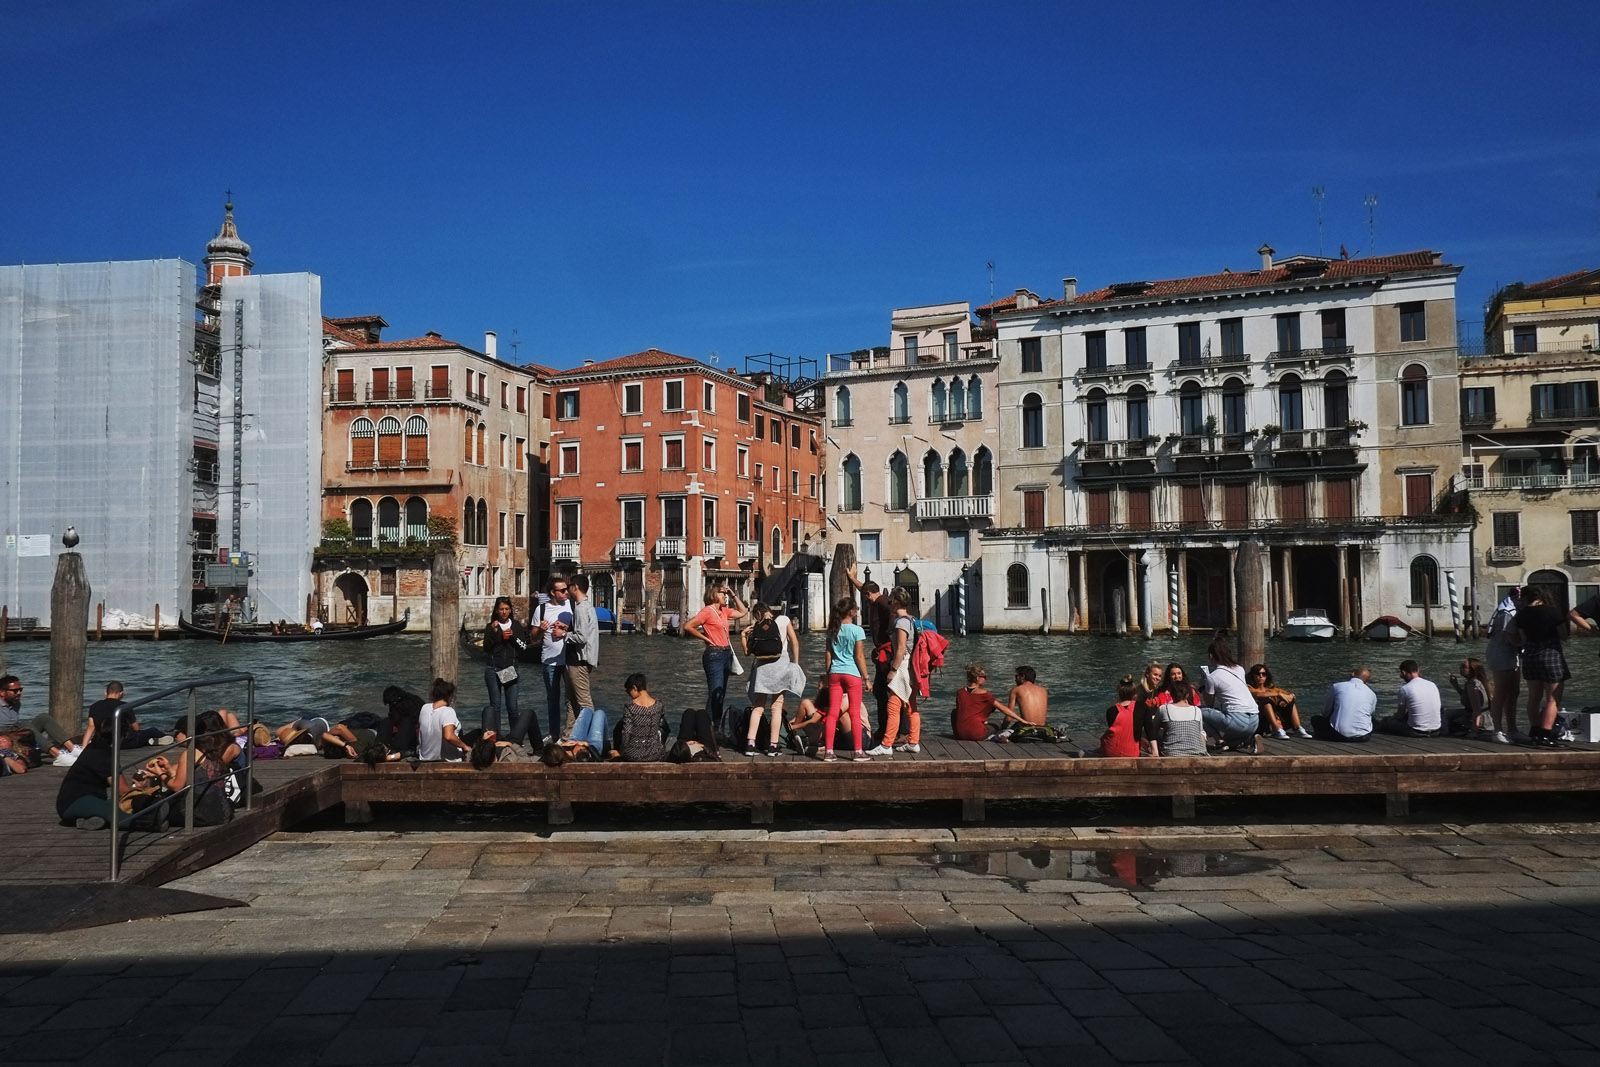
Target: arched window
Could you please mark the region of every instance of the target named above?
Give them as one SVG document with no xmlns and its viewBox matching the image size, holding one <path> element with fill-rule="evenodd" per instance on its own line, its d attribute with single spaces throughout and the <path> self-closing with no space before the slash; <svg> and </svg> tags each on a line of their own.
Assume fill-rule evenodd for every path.
<svg viewBox="0 0 1600 1067">
<path fill-rule="evenodd" d="M 1568 576 L 1559 571 L 1551 569 L 1544 569 L 1531 572 L 1524 583 L 1524 587 L 1542 587 L 1550 598 L 1549 603 L 1558 609 L 1561 617 L 1565 618 L 1569 607 L 1569 593 Z"/>
<path fill-rule="evenodd" d="M 1419 555 L 1412 560 L 1410 567 L 1410 582 L 1411 604 L 1420 606 L 1425 602 L 1437 606 L 1440 602 L 1440 597 L 1438 567 L 1435 559 L 1428 555 Z"/>
<path fill-rule="evenodd" d="M 1020 563 L 1014 563 L 1006 571 L 1006 584 L 1007 604 L 1008 608 L 1027 608 L 1029 604 L 1029 575 L 1027 567 Z"/>
<path fill-rule="evenodd" d="M 946 390 L 943 380 L 935 380 L 931 387 L 930 407 L 932 421 L 943 422 L 946 416 Z"/>
<path fill-rule="evenodd" d="M 1180 433 L 1187 437 L 1199 436 L 1204 433 L 1204 402 L 1200 384 L 1192 380 L 1182 382 L 1179 395 L 1180 407 Z"/>
<path fill-rule="evenodd" d="M 841 506 L 844 511 L 851 512 L 860 511 L 862 507 L 861 466 L 859 458 L 852 454 L 848 454 L 841 464 L 842 479 Z"/>
<path fill-rule="evenodd" d="M 964 497 L 969 495 L 968 465 L 966 455 L 959 447 L 950 452 L 948 463 L 947 485 L 949 497 Z"/>
<path fill-rule="evenodd" d="M 350 464 L 354 468 L 370 468 L 374 466 L 376 454 L 375 447 L 375 430 L 374 423 L 366 417 L 360 417 L 352 421 L 350 428 L 351 444 Z"/>
<path fill-rule="evenodd" d="M 467 497 L 464 504 L 461 540 L 464 545 L 471 545 L 476 544 L 476 507 L 474 498 Z"/>
<path fill-rule="evenodd" d="M 399 503 L 392 497 L 384 497 L 379 502 L 377 511 L 380 543 L 398 543 L 401 539 L 400 510 Z"/>
<path fill-rule="evenodd" d="M 950 418 L 964 420 L 967 416 L 966 411 L 967 407 L 965 389 L 961 379 L 957 378 L 951 380 L 949 387 L 948 402 Z"/>
<path fill-rule="evenodd" d="M 1323 386 L 1324 426 L 1330 429 L 1343 429 L 1350 420 L 1349 407 L 1348 376 L 1342 371 L 1335 369 L 1329 372 L 1325 378 Z"/>
<path fill-rule="evenodd" d="M 1044 444 L 1043 403 L 1039 393 L 1029 393 L 1023 398 L 1021 406 L 1021 443 L 1023 448 L 1041 448 Z"/>
<path fill-rule="evenodd" d="M 780 527 L 774 526 L 771 530 L 771 560 L 775 563 L 782 559 L 783 553 L 782 535 Z"/>
<path fill-rule="evenodd" d="M 982 418 L 983 405 L 982 400 L 982 386 L 980 378 L 974 374 L 969 380 L 967 386 L 967 418 L 977 420 Z"/>
<path fill-rule="evenodd" d="M 386 468 L 397 468 L 403 465 L 402 428 L 400 421 L 393 416 L 384 416 L 377 424 L 377 450 L 378 466 Z"/>
<path fill-rule="evenodd" d="M 1401 373 L 1401 406 L 1402 424 L 1407 426 L 1424 425 L 1430 421 L 1429 414 L 1428 379 L 1427 370 L 1422 364 L 1414 363 L 1407 366 Z"/>
<path fill-rule="evenodd" d="M 1223 433 L 1230 435 L 1243 435 L 1247 429 L 1247 413 L 1246 388 L 1242 379 L 1230 378 L 1224 382 L 1222 398 L 1223 412 Z"/>
<path fill-rule="evenodd" d="M 486 498 L 479 498 L 477 505 L 476 530 L 478 538 L 478 544 L 485 546 L 489 544 L 490 530 Z"/>
<path fill-rule="evenodd" d="M 371 502 L 365 499 L 358 499 L 352 502 L 350 509 L 350 518 L 353 540 L 364 543 L 370 543 L 373 536 L 373 508 Z"/>
<path fill-rule="evenodd" d="M 909 503 L 909 463 L 903 452 L 897 451 L 891 457 L 889 463 L 889 506 L 891 510 L 905 510 Z"/>
<path fill-rule="evenodd" d="M 843 426 L 850 426 L 852 419 L 852 406 L 849 388 L 841 385 L 836 392 L 836 401 L 835 424 Z"/>
<path fill-rule="evenodd" d="M 1088 393 L 1085 411 L 1086 417 L 1086 435 L 1088 442 L 1107 442 L 1109 430 L 1106 393 L 1100 389 L 1093 389 Z"/>
<path fill-rule="evenodd" d="M 477 451 L 476 456 L 478 465 L 487 465 L 486 436 L 486 425 L 481 423 L 477 426 Z M 486 537 L 481 543 L 487 543 Z"/>
<path fill-rule="evenodd" d="M 930 449 L 925 455 L 923 464 L 924 486 L 922 494 L 924 498 L 936 498 L 944 496 L 943 473 L 942 465 L 939 455 Z"/>
<path fill-rule="evenodd" d="M 475 424 L 469 419 L 465 425 L 464 448 L 464 461 L 468 463 L 474 462 L 474 447 L 476 440 Z"/>
<path fill-rule="evenodd" d="M 892 401 L 891 422 L 903 424 L 909 422 L 909 395 L 907 386 L 904 382 L 900 382 L 894 387 Z"/>
<path fill-rule="evenodd" d="M 426 502 L 420 497 L 412 496 L 405 503 L 405 536 L 408 541 L 426 541 L 428 537 L 428 510 Z"/>
<path fill-rule="evenodd" d="M 993 466 L 991 452 L 985 447 L 980 447 L 974 455 L 973 468 L 973 494 L 979 496 L 991 495 L 993 491 Z"/>
<path fill-rule="evenodd" d="M 428 443 L 428 422 L 421 414 L 408 417 L 404 425 L 405 443 L 405 460 L 408 466 L 417 467 L 425 467 L 429 464 Z"/>
<path fill-rule="evenodd" d="M 1298 431 L 1304 429 L 1302 399 L 1302 384 L 1299 376 L 1292 373 L 1283 376 L 1277 385 L 1279 423 L 1282 430 L 1287 432 Z"/>
<path fill-rule="evenodd" d="M 1128 389 L 1126 401 L 1126 414 L 1127 420 L 1126 439 L 1132 441 L 1140 441 L 1149 435 L 1149 417 L 1148 394 L 1143 386 L 1133 385 Z"/>
</svg>

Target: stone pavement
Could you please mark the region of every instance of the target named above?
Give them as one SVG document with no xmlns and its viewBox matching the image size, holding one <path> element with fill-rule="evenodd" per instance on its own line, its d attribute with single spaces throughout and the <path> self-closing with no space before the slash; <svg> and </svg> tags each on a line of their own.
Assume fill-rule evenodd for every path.
<svg viewBox="0 0 1600 1067">
<path fill-rule="evenodd" d="M 762 832 L 758 830 L 560 833 L 331 831 L 278 834 L 237 857 L 169 887 L 242 900 L 251 905 L 51 934 L 0 936 L 0 1063 L 118 1064 L 473 1064 L 548 1062 L 686 1064 L 1227 1064 L 1597 1064 L 1600 1054 L 1600 823 L 1555 825 L 1315 826 Z"/>
</svg>

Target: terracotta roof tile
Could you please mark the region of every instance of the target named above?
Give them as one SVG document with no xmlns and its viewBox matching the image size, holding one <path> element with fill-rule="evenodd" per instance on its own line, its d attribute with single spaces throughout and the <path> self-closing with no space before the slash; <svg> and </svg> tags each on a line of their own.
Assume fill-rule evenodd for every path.
<svg viewBox="0 0 1600 1067">
<path fill-rule="evenodd" d="M 457 349 L 477 353 L 476 349 L 443 338 L 436 334 L 428 334 L 423 337 L 371 343 L 364 340 L 352 347 L 356 349 L 369 351 L 410 349 L 423 350 L 436 350 Z"/>
<path fill-rule="evenodd" d="M 621 371 L 652 369 L 677 366 L 710 368 L 696 360 L 652 348 L 638 353 L 555 372 L 559 376 L 578 374 L 600 374 Z"/>
<path fill-rule="evenodd" d="M 1016 306 L 1016 295 L 1012 294 L 976 308 L 976 313 L 1010 310 Z"/>
<path fill-rule="evenodd" d="M 332 319 L 324 316 L 322 320 L 324 336 L 333 338 L 353 344 L 366 344 L 366 335 L 360 332 L 343 328 L 339 323 L 346 320 Z"/>
<path fill-rule="evenodd" d="M 1520 295 L 1542 293 L 1547 294 L 1553 290 L 1565 289 L 1569 287 L 1581 287 L 1591 284 L 1600 284 L 1600 270 L 1581 270 L 1522 286 Z"/>
</svg>

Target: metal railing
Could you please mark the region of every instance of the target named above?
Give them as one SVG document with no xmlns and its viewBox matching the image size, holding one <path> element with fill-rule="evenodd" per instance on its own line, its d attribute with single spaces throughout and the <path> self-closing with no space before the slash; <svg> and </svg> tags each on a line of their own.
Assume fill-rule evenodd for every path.
<svg viewBox="0 0 1600 1067">
<path fill-rule="evenodd" d="M 994 498 L 991 494 L 982 496 L 934 497 L 918 499 L 915 503 L 916 518 L 920 520 L 951 518 L 980 518 L 991 517 L 993 513 Z"/>
<path fill-rule="evenodd" d="M 1600 417 L 1600 407 L 1590 405 L 1569 407 L 1537 407 L 1528 417 L 1528 424 L 1548 422 L 1593 421 Z"/>
<path fill-rule="evenodd" d="M 1487 342 L 1482 339 L 1467 339 L 1458 344 L 1459 354 L 1463 362 L 1527 360 L 1531 362 L 1565 362 L 1569 357 L 1590 355 L 1596 349 L 1593 341 L 1551 341 L 1537 342 L 1530 348 L 1524 341 L 1522 347 L 1509 351 L 1504 351 L 1504 338 L 1499 337 Z M 1550 356 L 1561 357 L 1552 361 L 1539 361 L 1538 356 Z"/>
<path fill-rule="evenodd" d="M 1241 353 L 1191 357 L 1181 357 L 1169 363 L 1169 369 L 1178 371 L 1223 368 L 1236 368 L 1248 366 L 1251 361 L 1250 353 Z"/>
<path fill-rule="evenodd" d="M 415 382 L 408 384 L 391 383 L 385 386 L 367 385 L 367 402 L 385 402 L 412 401 L 417 398 L 417 390 Z"/>
<path fill-rule="evenodd" d="M 1153 367 L 1148 360 L 1138 362 L 1108 363 L 1092 366 L 1086 366 L 1079 370 L 1076 376 L 1080 379 L 1105 378 L 1134 375 L 1146 376 L 1153 374 Z"/>
<path fill-rule="evenodd" d="M 931 413 L 929 419 L 930 425 L 942 425 L 960 423 L 967 421 L 982 421 L 983 413 L 981 408 L 975 408 Z"/>
<path fill-rule="evenodd" d="M 1270 353 L 1267 357 L 1267 363 L 1303 362 L 1331 358 L 1343 359 L 1353 354 L 1353 345 L 1335 342 L 1318 347 L 1277 350 Z"/>
<path fill-rule="evenodd" d="M 1523 475 L 1491 474 L 1465 477 L 1465 487 L 1476 490 L 1546 490 L 1568 488 L 1600 488 L 1600 474 L 1583 471 L 1571 471 L 1562 473 L 1528 474 Z"/>
<path fill-rule="evenodd" d="M 1492 563 L 1519 563 L 1524 561 L 1526 557 L 1525 548 L 1520 545 L 1497 545 L 1489 548 L 1487 554 L 1488 561 Z"/>
<path fill-rule="evenodd" d="M 897 366 L 926 366 L 956 362 L 995 358 L 995 348 L 992 340 L 957 343 L 953 354 L 945 344 L 920 345 L 913 349 L 881 347 L 849 353 L 830 353 L 826 358 L 826 374 L 830 376 L 857 371 L 877 370 Z"/>
<path fill-rule="evenodd" d="M 107 794 L 110 801 L 110 864 L 109 881 L 116 882 L 120 876 L 123 811 L 120 804 L 125 795 L 122 790 L 121 742 L 124 717 L 140 708 L 180 693 L 187 693 L 186 738 L 184 742 L 166 745 L 157 750 L 157 754 L 181 748 L 186 770 L 184 789 L 163 800 L 168 802 L 181 793 L 184 798 L 184 833 L 194 830 L 195 780 L 195 750 L 199 737 L 219 733 L 232 733 L 229 726 L 202 736 L 196 733 L 197 707 L 196 690 L 244 682 L 246 687 L 246 715 L 239 721 L 245 732 L 240 746 L 249 746 L 255 722 L 255 679 L 251 673 L 236 673 L 212 676 L 175 685 L 119 706 L 114 713 L 112 725 L 112 772 Z M 253 759 L 245 759 L 244 764 L 243 798 L 245 811 L 252 807 L 253 781 Z M 128 813 L 131 830 L 134 816 L 139 813 Z M 220 779 L 212 788 L 223 788 Z"/>
</svg>

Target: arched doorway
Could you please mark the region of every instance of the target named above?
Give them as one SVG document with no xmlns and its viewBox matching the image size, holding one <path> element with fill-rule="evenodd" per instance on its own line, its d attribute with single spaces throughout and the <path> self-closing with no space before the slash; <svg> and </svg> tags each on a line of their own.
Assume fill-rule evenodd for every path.
<svg viewBox="0 0 1600 1067">
<path fill-rule="evenodd" d="M 920 595 L 920 581 L 916 572 L 908 567 L 904 567 L 896 570 L 894 574 L 894 586 L 905 588 L 910 596 L 910 612 L 913 618 L 921 618 Z"/>
<path fill-rule="evenodd" d="M 350 571 L 338 576 L 333 585 L 332 610 L 332 622 L 364 625 L 367 617 L 368 582 L 360 575 Z"/>
<path fill-rule="evenodd" d="M 1546 569 L 1532 572 L 1528 575 L 1525 586 L 1543 586 L 1554 597 L 1555 605 L 1564 617 L 1569 609 L 1569 599 L 1568 576 L 1559 571 Z"/>
</svg>

